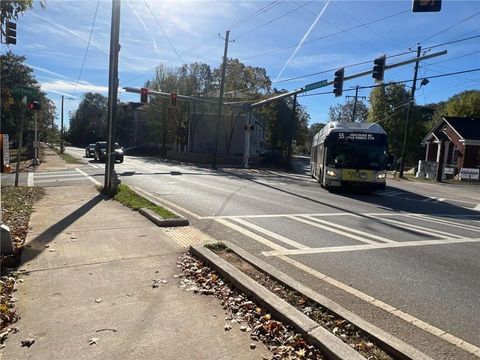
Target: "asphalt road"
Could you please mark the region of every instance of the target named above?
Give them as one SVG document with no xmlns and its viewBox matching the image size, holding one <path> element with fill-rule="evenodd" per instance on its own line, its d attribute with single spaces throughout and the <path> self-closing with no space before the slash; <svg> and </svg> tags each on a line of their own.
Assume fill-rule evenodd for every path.
<svg viewBox="0 0 480 360">
<path fill-rule="evenodd" d="M 115 168 L 124 183 L 136 187 L 188 216 L 195 227 L 218 239 L 231 241 L 377 325 L 395 335 L 436 359 L 472 359 L 480 357 L 469 354 L 480 349 L 480 187 L 390 180 L 386 191 L 367 194 L 346 192 L 332 193 L 324 190 L 308 175 L 306 159 L 297 159 L 297 175 L 274 171 L 224 168 L 218 170 L 202 167 L 164 162 L 157 159 L 126 156 L 123 164 L 116 164 Z M 85 158 L 86 164 L 63 174 L 34 174 L 32 182 L 40 186 L 75 184 L 79 181 L 103 182 L 104 165 Z M 67 148 L 67 152 L 79 157 L 84 157 L 84 149 Z"/>
</svg>

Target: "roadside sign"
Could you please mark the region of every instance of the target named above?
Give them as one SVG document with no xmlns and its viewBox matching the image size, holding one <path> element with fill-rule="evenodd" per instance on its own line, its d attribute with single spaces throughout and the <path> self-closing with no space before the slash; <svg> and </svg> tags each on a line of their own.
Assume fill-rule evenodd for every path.
<svg viewBox="0 0 480 360">
<path fill-rule="evenodd" d="M 477 180 L 479 179 L 480 169 L 476 168 L 461 168 L 460 173 L 460 179 L 468 179 L 468 180 L 472 179 Z"/>
<path fill-rule="evenodd" d="M 324 79 L 326 80 L 324 80 L 317 82 L 305 85 L 304 91 L 308 91 L 322 87 L 323 87 L 327 86 L 328 82 L 328 80 Z"/>
<path fill-rule="evenodd" d="M 18 97 L 21 97 L 26 96 L 31 100 L 36 100 L 38 96 L 38 89 L 18 84 L 14 84 L 12 90 L 13 94 Z"/>
</svg>

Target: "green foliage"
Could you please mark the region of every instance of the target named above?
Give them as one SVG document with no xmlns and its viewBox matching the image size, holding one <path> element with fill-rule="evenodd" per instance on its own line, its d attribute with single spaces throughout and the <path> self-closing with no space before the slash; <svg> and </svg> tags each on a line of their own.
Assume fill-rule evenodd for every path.
<svg viewBox="0 0 480 360">
<path fill-rule="evenodd" d="M 329 121 L 351 122 L 353 117 L 354 99 L 348 99 L 345 104 L 339 104 L 330 107 L 329 112 Z M 366 122 L 368 118 L 368 107 L 361 101 L 357 101 L 357 103 L 354 122 Z"/>
<path fill-rule="evenodd" d="M 118 201 L 124 205 L 136 211 L 137 211 L 141 208 L 146 208 L 151 210 L 163 218 L 167 219 L 176 218 L 177 216 L 166 209 L 163 208 L 154 204 L 148 200 L 138 195 L 133 191 L 126 185 L 120 184 L 117 194 L 113 198 Z"/>
<path fill-rule="evenodd" d="M 370 95 L 370 108 L 368 118 L 368 122 L 377 122 L 384 128 L 388 135 L 389 147 L 389 152 L 398 158 L 401 157 L 408 106 L 408 100 L 411 96 L 403 84 L 388 84 L 373 89 Z M 433 115 L 432 109 L 427 107 L 414 105 L 407 132 L 407 140 L 405 150 L 405 159 L 407 164 L 414 165 L 420 156 L 421 152 L 420 142 L 430 129 L 431 120 Z"/>
<path fill-rule="evenodd" d="M 480 90 L 469 90 L 455 95 L 448 100 L 445 105 L 444 110 L 444 115 L 449 116 L 472 117 L 480 118 Z"/>
<path fill-rule="evenodd" d="M 0 5 L 1 11 L 2 26 L 6 20 L 16 20 L 20 14 L 31 8 L 33 4 L 33 0 L 2 0 Z M 40 6 L 45 7 L 44 2 L 42 1 Z"/>
<path fill-rule="evenodd" d="M 40 141 L 46 139 L 49 134 L 58 130 L 53 125 L 56 108 L 52 101 L 46 97 L 45 93 L 41 92 L 39 84 L 33 75 L 33 69 L 25 64 L 26 57 L 16 55 L 10 51 L 0 56 L 0 77 L 2 81 L 1 86 L 1 102 L 2 106 L 1 117 L 1 132 L 10 134 L 11 139 L 16 138 L 21 115 L 26 106 L 21 103 L 21 98 L 14 95 L 13 90 L 14 85 L 20 85 L 34 88 L 38 90 L 38 97 L 36 100 L 40 103 L 42 108 L 37 112 L 37 123 Z M 25 129 L 33 128 L 33 112 L 27 110 L 25 114 L 26 116 Z"/>
<path fill-rule="evenodd" d="M 101 94 L 89 92 L 85 94 L 78 108 L 70 119 L 70 127 L 68 137 L 68 139 L 72 144 L 80 146 L 85 146 L 90 143 L 94 143 L 97 141 L 105 141 L 107 137 L 107 98 Z"/>
</svg>

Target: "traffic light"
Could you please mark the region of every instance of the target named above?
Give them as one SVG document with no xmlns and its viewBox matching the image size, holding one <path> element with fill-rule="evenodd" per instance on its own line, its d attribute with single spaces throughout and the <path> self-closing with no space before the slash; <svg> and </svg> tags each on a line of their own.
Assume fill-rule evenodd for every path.
<svg viewBox="0 0 480 360">
<path fill-rule="evenodd" d="M 439 12 L 441 9 L 441 0 L 412 0 L 412 11 L 415 12 Z"/>
<path fill-rule="evenodd" d="M 385 66 L 386 61 L 386 57 L 385 55 L 383 56 L 378 58 L 374 60 L 374 65 L 373 69 L 372 78 L 374 78 L 376 82 L 382 82 L 384 78 Z"/>
<path fill-rule="evenodd" d="M 344 68 L 340 68 L 342 69 L 337 70 L 334 75 L 335 75 L 333 86 L 334 88 L 333 92 L 337 98 L 338 97 L 341 96 L 343 92 L 344 72 Z"/>
<path fill-rule="evenodd" d="M 41 109 L 41 106 L 39 102 L 35 101 L 32 101 L 27 104 L 27 108 L 32 111 L 39 110 Z"/>
<path fill-rule="evenodd" d="M 6 21 L 5 36 L 5 44 L 10 44 L 14 45 L 16 44 L 16 40 L 17 30 L 16 32 L 17 27 L 16 23 L 8 21 Z"/>
<path fill-rule="evenodd" d="M 143 103 L 148 103 L 148 88 L 141 88 L 141 93 L 140 102 Z"/>
<path fill-rule="evenodd" d="M 172 107 L 176 107 L 177 103 L 177 93 L 173 92 L 172 91 L 170 98 L 170 106 Z"/>
</svg>

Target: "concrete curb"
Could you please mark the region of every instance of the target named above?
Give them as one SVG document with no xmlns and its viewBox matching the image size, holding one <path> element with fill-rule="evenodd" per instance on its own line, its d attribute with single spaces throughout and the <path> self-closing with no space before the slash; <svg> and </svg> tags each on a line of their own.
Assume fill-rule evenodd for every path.
<svg viewBox="0 0 480 360">
<path fill-rule="evenodd" d="M 298 292 L 339 316 L 343 318 L 362 330 L 374 339 L 376 344 L 396 359 L 407 360 L 434 360 L 406 343 L 363 319 L 335 302 L 321 295 L 268 264 L 235 245 L 228 242 L 224 243 L 239 256 L 252 265 L 288 287 Z"/>
<path fill-rule="evenodd" d="M 154 204 L 163 208 L 167 210 L 178 217 L 174 219 L 164 219 L 159 216 L 152 211 L 151 210 L 142 208 L 138 211 L 143 215 L 160 227 L 166 227 L 189 226 L 189 220 L 184 217 L 174 210 L 160 203 L 154 199 L 146 195 L 141 193 L 132 187 L 129 187 L 135 194 L 141 197 L 146 199 Z"/>
<path fill-rule="evenodd" d="M 311 344 L 315 345 L 320 349 L 327 359 L 332 360 L 365 360 L 365 358 L 358 353 L 340 339 L 319 325 L 314 321 L 291 305 L 271 292 L 251 278 L 223 259 L 202 245 L 191 246 L 190 251 L 193 255 L 201 259 L 212 266 L 224 279 L 232 284 L 238 289 L 255 300 L 259 304 L 269 311 L 274 317 L 292 326 Z"/>
<path fill-rule="evenodd" d="M 187 219 L 183 218 L 179 218 L 165 219 L 156 214 L 155 212 L 150 209 L 145 208 L 141 208 L 140 210 L 139 208 L 139 213 L 146 217 L 158 226 L 161 227 L 170 227 L 187 226 L 189 225 L 189 221 Z"/>
</svg>

